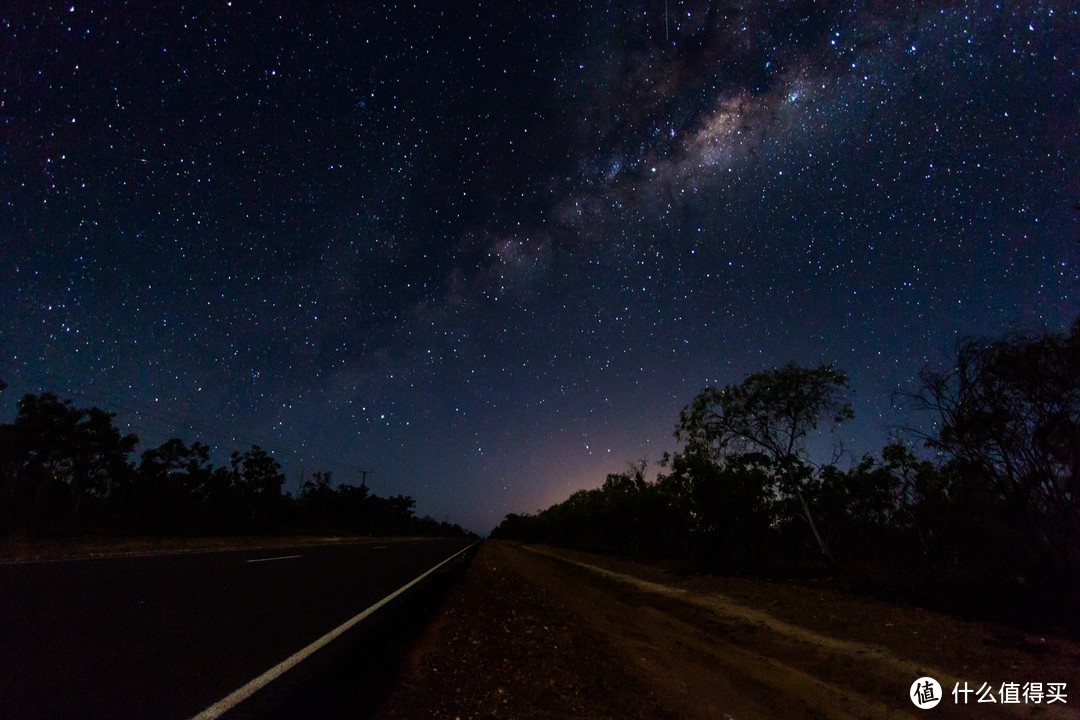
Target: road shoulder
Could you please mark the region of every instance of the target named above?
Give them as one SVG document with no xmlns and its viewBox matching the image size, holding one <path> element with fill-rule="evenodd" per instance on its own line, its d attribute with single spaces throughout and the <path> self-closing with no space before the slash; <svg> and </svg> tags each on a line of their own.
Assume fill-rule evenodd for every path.
<svg viewBox="0 0 1080 720">
<path fill-rule="evenodd" d="M 404 677 L 378 714 L 378 718 L 442 718 L 466 720 L 473 718 L 677 718 L 676 713 L 663 705 L 642 679 L 626 669 L 614 647 L 567 606 L 560 590 L 552 590 L 530 578 L 526 565 L 533 562 L 518 549 L 489 541 L 482 546 L 436 618 L 411 653 Z"/>
<path fill-rule="evenodd" d="M 699 576 L 678 576 L 653 567 L 593 555 L 486 543 L 413 657 L 407 677 L 381 713 L 380 718 L 593 717 L 767 718 L 772 717 L 914 717 L 919 712 L 906 697 L 912 681 L 923 674 L 938 673 L 947 694 L 955 681 L 998 686 L 1005 682 L 1067 682 L 1069 688 L 1080 688 L 1080 648 L 1077 644 L 845 594 L 825 587 Z M 993 717 L 1069 717 L 1077 701 L 1065 706 L 995 706 Z M 934 711 L 941 718 L 971 715 L 949 699 Z"/>
</svg>

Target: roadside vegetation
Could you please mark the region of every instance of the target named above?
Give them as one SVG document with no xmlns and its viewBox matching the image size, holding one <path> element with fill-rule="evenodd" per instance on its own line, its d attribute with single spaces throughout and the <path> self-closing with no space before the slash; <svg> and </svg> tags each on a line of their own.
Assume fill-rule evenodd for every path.
<svg viewBox="0 0 1080 720">
<path fill-rule="evenodd" d="M 432 535 L 466 536 L 461 526 L 414 515 L 415 500 L 409 496 L 378 497 L 363 487 L 341 484 L 334 486 L 330 472 L 317 472 L 302 480 L 297 496 L 282 491 L 285 479 L 279 463 L 260 446 L 232 453 L 226 466 L 213 466 L 207 444 L 171 439 L 133 459 L 139 441 L 135 434 L 122 434 L 113 423 L 115 415 L 96 407 L 80 408 L 49 393 L 25 395 L 18 403 L 15 421 L 0 425 L 0 537 L 36 538 L 90 534 L 191 535 L 277 534 Z"/>
<path fill-rule="evenodd" d="M 601 488 L 580 491 L 535 515 L 509 514 L 491 535 L 498 538 L 549 544 L 640 559 L 685 561 L 710 571 L 768 577 L 833 576 L 856 590 L 1013 622 L 1080 629 L 1074 610 L 1080 594 L 1080 317 L 1068 333 L 1020 334 L 963 344 L 950 368 L 922 370 L 915 390 L 901 397 L 932 418 L 931 433 L 908 432 L 906 438 L 854 461 L 814 462 L 809 447 L 821 447 L 824 432 L 853 417 L 845 372 L 828 365 L 812 369 L 791 365 L 750 375 L 740 384 L 702 390 L 681 412 L 674 434 L 682 449 L 664 457 L 656 481 L 647 481 L 645 461 L 608 476 Z"/>
</svg>

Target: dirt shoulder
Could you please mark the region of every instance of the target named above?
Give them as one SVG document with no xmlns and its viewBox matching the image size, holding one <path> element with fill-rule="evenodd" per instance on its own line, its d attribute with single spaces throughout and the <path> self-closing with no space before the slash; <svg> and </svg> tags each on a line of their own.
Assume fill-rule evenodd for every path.
<svg viewBox="0 0 1080 720">
<path fill-rule="evenodd" d="M 1057 638 L 1025 635 L 1016 631 L 804 585 L 712 577 L 680 577 L 658 568 L 594 555 L 489 542 L 484 545 L 413 654 L 402 684 L 381 710 L 380 718 L 802 718 L 894 718 L 922 716 L 907 697 L 913 680 L 927 674 L 942 684 L 945 698 L 932 712 L 937 717 L 1080 718 L 1080 645 Z M 1067 703 L 979 704 L 973 692 L 966 706 L 954 703 L 952 688 L 965 683 L 974 691 L 986 683 L 1000 701 L 1003 683 L 1066 683 Z"/>
</svg>

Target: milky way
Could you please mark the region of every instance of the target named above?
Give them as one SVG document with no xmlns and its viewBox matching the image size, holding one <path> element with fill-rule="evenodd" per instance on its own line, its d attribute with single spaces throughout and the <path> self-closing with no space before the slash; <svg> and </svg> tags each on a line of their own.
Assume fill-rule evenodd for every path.
<svg viewBox="0 0 1080 720">
<path fill-rule="evenodd" d="M 944 364 L 958 339 L 1019 328 L 1060 329 L 1077 315 L 1080 284 L 1080 12 L 1072 3 L 662 2 L 632 3 L 335 3 L 304 10 L 235 1 L 179 4 L 14 3 L 0 10 L 0 373 L 5 420 L 22 393 L 47 390 L 110 410 L 149 447 L 172 435 L 207 441 L 221 454 L 256 443 L 275 453 L 294 484 L 302 472 L 331 469 L 337 481 L 356 482 L 364 468 L 376 492 L 412 494 L 420 511 L 486 532 L 507 512 L 534 511 L 644 456 L 656 461 L 668 449 L 679 408 L 706 384 L 724 384 L 787 361 L 837 364 L 851 373 L 858 418 L 842 436 L 852 456 L 875 451 L 897 424 L 916 422 L 890 399 L 926 364 Z"/>
</svg>

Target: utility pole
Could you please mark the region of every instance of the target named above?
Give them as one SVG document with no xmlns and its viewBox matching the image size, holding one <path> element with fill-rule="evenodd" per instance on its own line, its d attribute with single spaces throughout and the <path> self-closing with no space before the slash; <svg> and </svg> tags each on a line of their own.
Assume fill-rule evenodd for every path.
<svg viewBox="0 0 1080 720">
<path fill-rule="evenodd" d="M 369 474 L 374 475 L 375 470 L 360 470 L 362 477 L 362 488 L 366 490 L 366 479 Z"/>
</svg>

